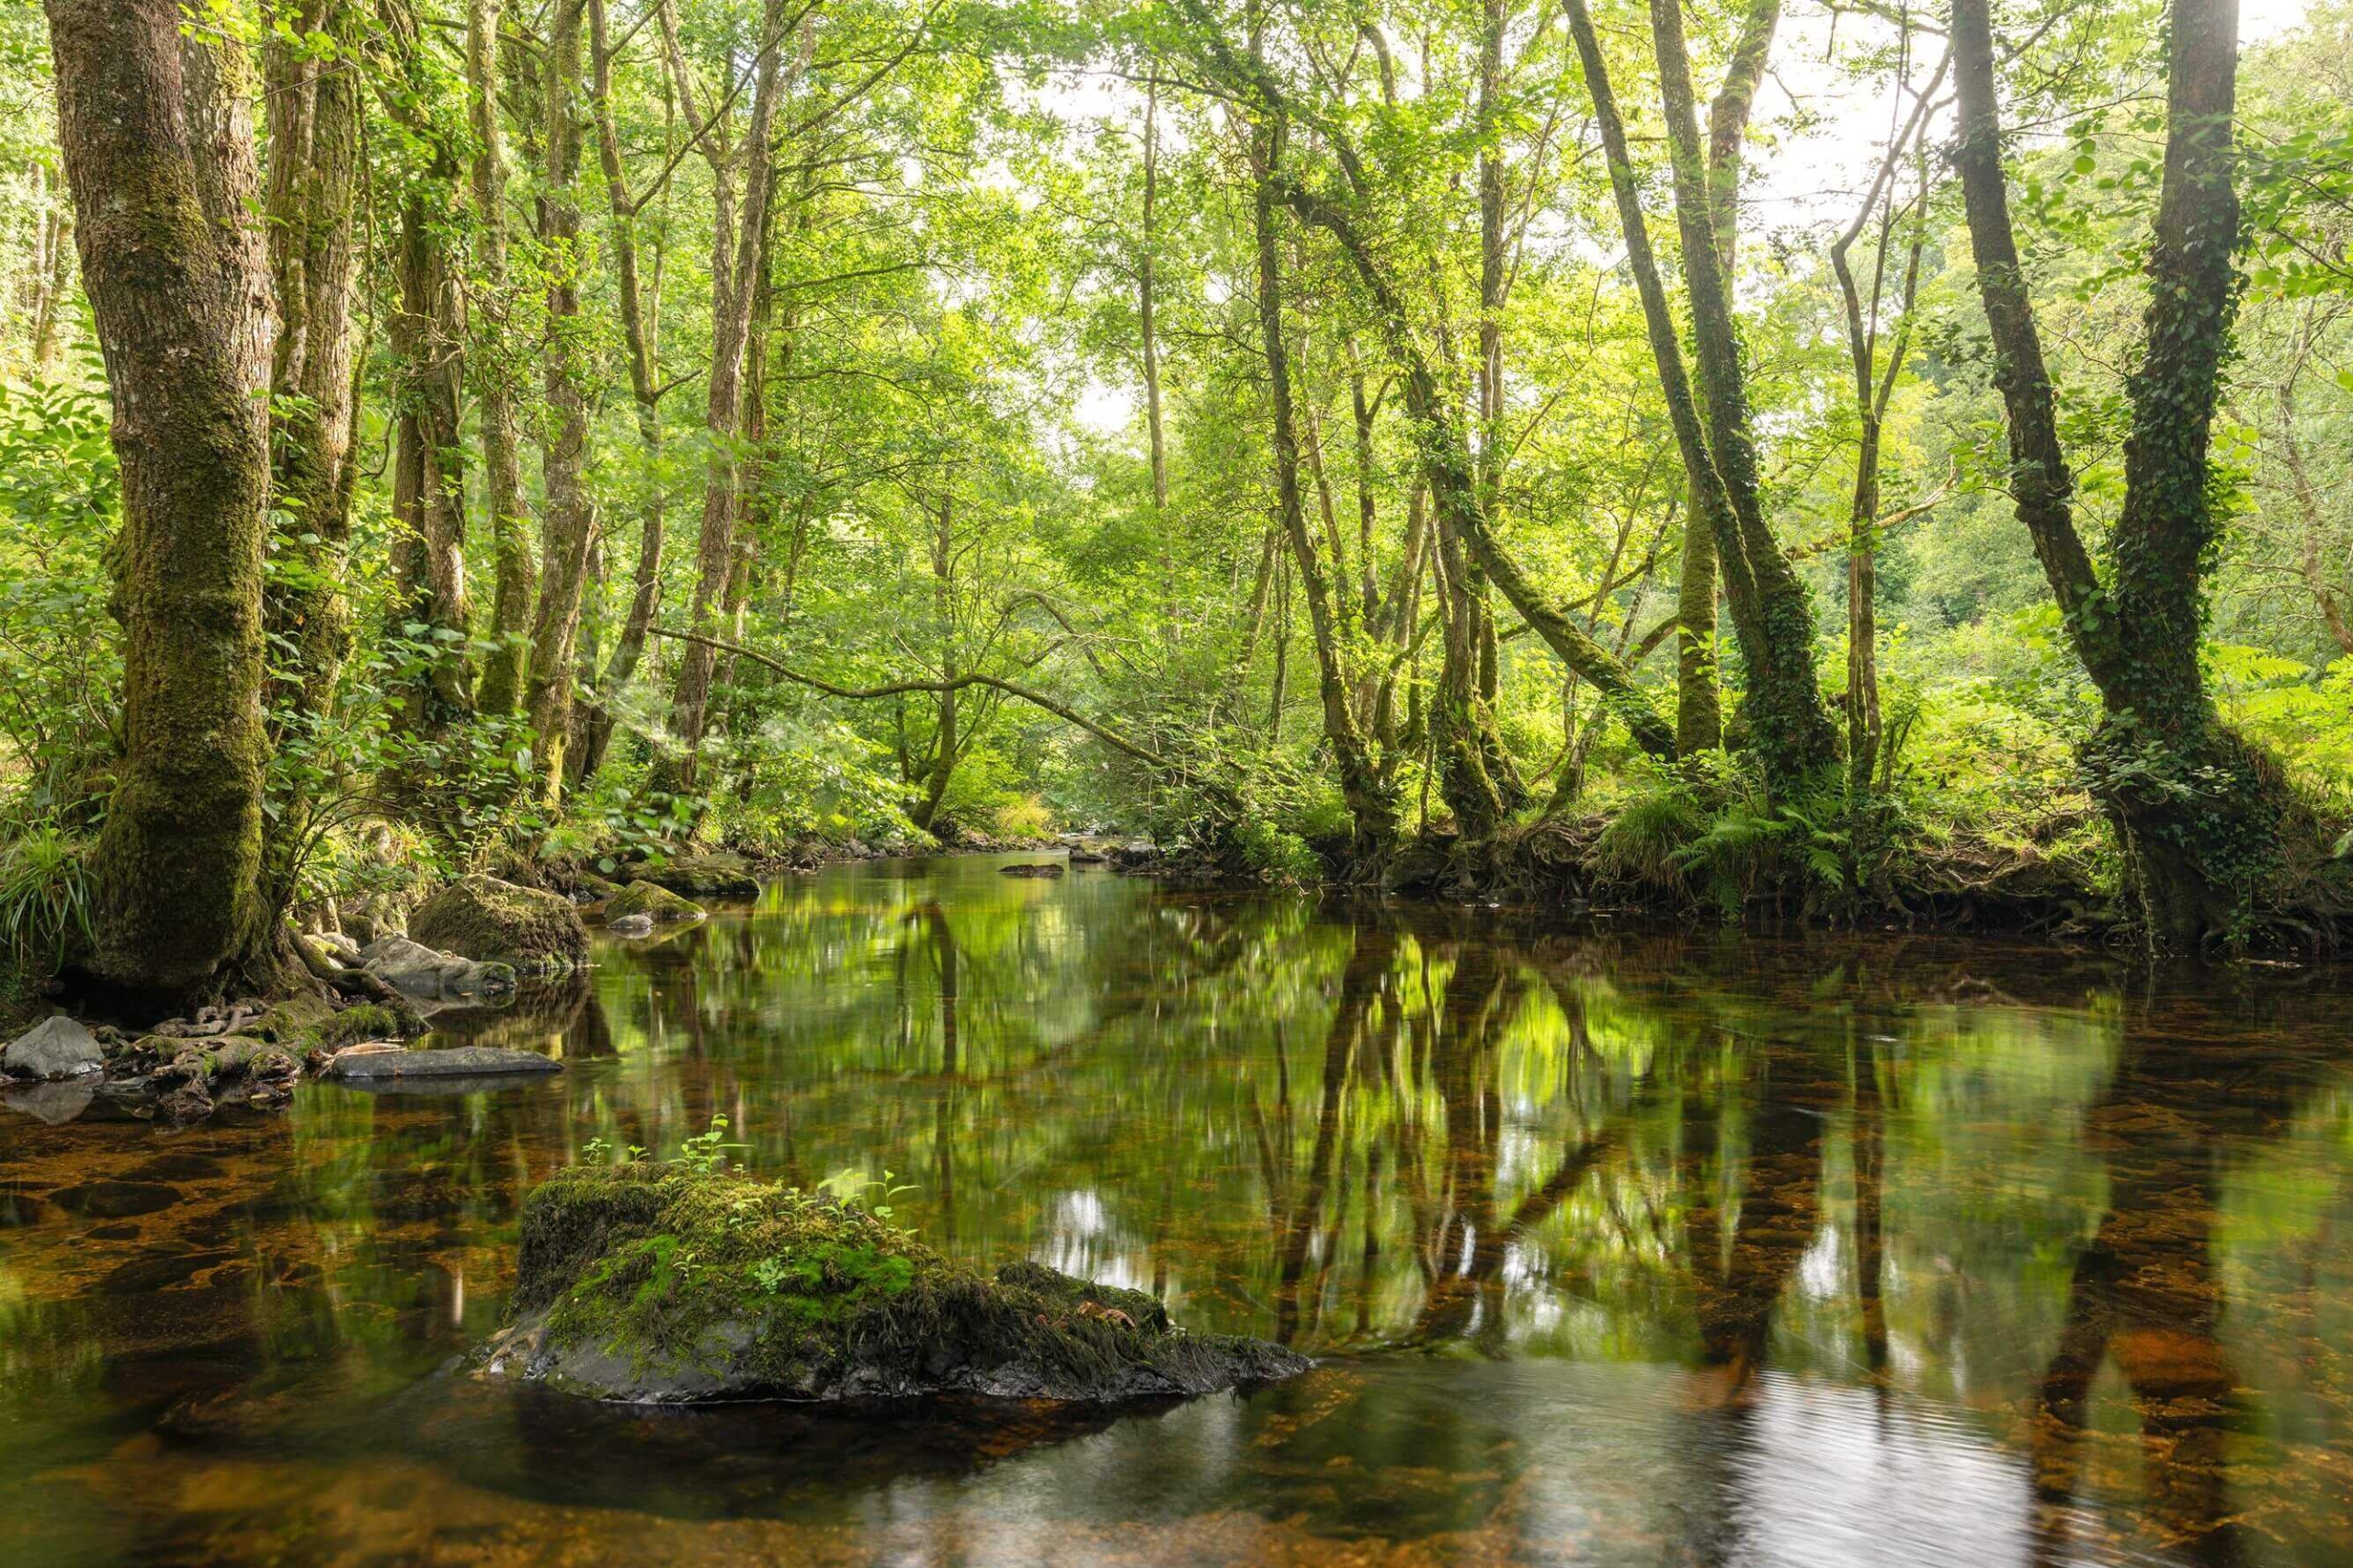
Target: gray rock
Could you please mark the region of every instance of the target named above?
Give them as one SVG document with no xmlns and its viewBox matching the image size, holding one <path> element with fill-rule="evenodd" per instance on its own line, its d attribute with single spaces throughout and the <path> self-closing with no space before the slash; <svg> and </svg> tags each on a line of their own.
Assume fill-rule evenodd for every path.
<svg viewBox="0 0 2353 1568">
<path fill-rule="evenodd" d="M 82 1115 L 95 1100 L 100 1084 L 97 1075 L 85 1074 L 65 1081 L 38 1084 L 11 1088 L 0 1099 L 7 1108 L 55 1126 L 69 1122 Z"/>
<path fill-rule="evenodd" d="M 1061 862 L 1020 862 L 999 867 L 1000 874 L 1017 877 L 1037 879 L 1060 878 L 1065 874 L 1065 868 Z"/>
<path fill-rule="evenodd" d="M 313 939 L 328 952 L 349 967 L 358 967 L 361 962 L 359 942 L 353 937 L 339 931 L 315 933 Z"/>
<path fill-rule="evenodd" d="M 62 1015 L 51 1017 L 8 1045 L 0 1055 L 0 1068 L 16 1076 L 56 1081 L 104 1071 L 104 1054 L 99 1041 L 85 1026 Z"/>
<path fill-rule="evenodd" d="M 327 1069 L 331 1076 L 349 1080 L 469 1077 L 562 1072 L 563 1062 L 532 1051 L 482 1046 L 462 1046 L 447 1048 L 339 1054 Z"/>
<path fill-rule="evenodd" d="M 385 937 L 361 950 L 367 970 L 405 995 L 427 1001 L 474 1001 L 511 995 L 516 986 L 516 971 L 505 962 L 480 962 L 450 953 L 442 952 L 404 937 Z"/>
<path fill-rule="evenodd" d="M 606 928 L 612 935 L 627 937 L 642 937 L 653 935 L 654 920 L 650 915 L 634 914 L 620 916 L 608 921 Z"/>
</svg>

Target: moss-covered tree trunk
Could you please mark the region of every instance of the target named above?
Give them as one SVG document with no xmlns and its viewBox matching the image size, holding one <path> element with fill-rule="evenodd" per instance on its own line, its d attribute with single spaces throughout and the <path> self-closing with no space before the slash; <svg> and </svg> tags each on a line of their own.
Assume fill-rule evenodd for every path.
<svg viewBox="0 0 2353 1568">
<path fill-rule="evenodd" d="M 1837 739 L 1820 689 L 1810 597 L 1766 519 L 1739 335 L 1733 312 L 1729 266 L 1719 246 L 1719 218 L 1703 154 L 1678 0 L 1650 0 L 1653 28 L 1675 178 L 1676 207 L 1708 451 L 1728 506 L 1728 516 L 1718 514 L 1716 541 L 1726 599 L 1740 642 L 1746 685 L 1742 713 L 1770 782 L 1782 790 L 1798 790 L 1825 776 L 1837 758 Z M 1751 67 L 1760 70 L 1770 27 Z M 1598 74 L 1598 51 L 1588 64 L 1588 81 Z"/>
<path fill-rule="evenodd" d="M 1279 207 L 1272 184 L 1281 151 L 1282 127 L 1270 119 L 1254 130 L 1252 151 L 1256 168 L 1253 205 L 1260 335 L 1267 367 L 1279 516 L 1309 610 L 1325 737 L 1332 747 L 1359 859 L 1386 851 L 1397 835 L 1397 809 L 1392 793 L 1373 764 L 1370 749 L 1351 704 L 1338 623 L 1322 556 L 1307 525 L 1299 480 L 1299 449 L 1294 414 L 1289 347 L 1285 335 L 1277 221 Z"/>
<path fill-rule="evenodd" d="M 2148 268 L 2151 285 L 2143 361 L 2131 377 L 2125 501 L 2110 542 L 2109 574 L 2097 571 L 2073 524 L 2072 488 L 2028 283 L 2019 264 L 2005 189 L 1992 35 L 1986 0 L 1953 0 L 1953 42 L 1962 123 L 1953 159 L 1961 178 L 1981 297 L 1996 352 L 1996 380 L 2008 415 L 2012 490 L 2078 656 L 2103 697 L 2103 722 L 2086 752 L 2095 787 L 2126 848 L 2131 885 L 2154 941 L 2180 948 L 2236 932 L 2278 864 L 2282 829 L 2297 812 L 2276 771 L 2220 719 L 2199 663 L 2205 617 L 2206 571 L 2221 529 L 2210 499 L 2209 437 L 2237 291 L 2238 204 L 2232 178 L 2237 17 L 2235 0 L 2173 0 L 2168 24 L 2168 125 L 2163 182 Z"/>
<path fill-rule="evenodd" d="M 551 802 L 561 794 L 572 730 L 576 639 L 592 534 L 592 520 L 584 481 L 588 426 L 585 365 L 587 351 L 580 320 L 580 218 L 575 189 L 582 140 L 576 103 L 580 72 L 582 0 L 557 0 L 548 28 L 544 62 L 543 191 L 540 199 L 540 236 L 546 257 L 548 338 L 543 376 L 550 427 L 542 456 L 543 489 L 541 585 L 530 630 L 527 708 L 535 741 L 535 773 L 542 798 Z"/>
<path fill-rule="evenodd" d="M 262 892 L 262 793 L 265 776 L 263 557 L 269 477 L 267 407 L 271 341 L 267 256 L 256 222 L 260 188 L 251 123 L 251 65 L 241 51 L 182 30 L 177 0 L 49 0 L 62 143 L 74 199 L 82 269 L 108 377 L 124 511 L 116 593 L 125 646 L 125 756 L 98 843 L 96 979 L 135 1009 L 172 1010 L 254 981 L 269 950 L 269 911 Z"/>
<path fill-rule="evenodd" d="M 359 69 L 347 54 L 357 31 L 351 0 L 306 0 L 293 19 L 297 40 L 273 34 L 264 47 L 265 103 L 269 118 L 269 161 L 266 201 L 269 265 L 278 315 L 272 366 L 274 511 L 282 517 L 275 543 L 281 567 L 267 595 L 267 623 L 280 665 L 271 701 L 290 717 L 323 712 L 337 676 L 349 631 L 342 582 L 356 472 L 350 459 L 357 409 L 351 293 L 356 267 L 353 222 L 360 114 Z M 331 40 L 334 55 L 303 41 L 315 37 Z"/>
<path fill-rule="evenodd" d="M 477 398 L 483 455 L 483 500 L 491 536 L 494 578 L 488 650 L 476 695 L 481 711 L 511 714 L 521 699 L 527 644 L 525 635 L 534 594 L 534 568 L 523 495 L 515 390 L 524 372 L 516 346 L 505 330 L 512 306 L 507 264 L 506 152 L 499 97 L 499 31 L 503 0 L 468 0 L 465 47 L 469 121 L 473 140 L 470 174 L 473 205 L 475 258 L 482 293 L 473 314 Z"/>
</svg>

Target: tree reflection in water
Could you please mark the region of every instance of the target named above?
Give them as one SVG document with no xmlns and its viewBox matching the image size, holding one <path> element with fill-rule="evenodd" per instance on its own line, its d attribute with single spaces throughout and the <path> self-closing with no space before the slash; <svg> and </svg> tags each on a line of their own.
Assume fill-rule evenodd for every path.
<svg viewBox="0 0 2353 1568">
<path fill-rule="evenodd" d="M 1167 894 L 1099 873 L 1016 881 L 980 863 L 826 874 L 656 943 L 603 945 L 588 983 L 444 1023 L 451 1034 L 561 1051 L 571 1066 L 556 1082 L 434 1102 L 306 1086 L 291 1117 L 160 1137 L 143 1125 L 0 1123 L 0 1548 L 46 1519 L 131 1520 L 116 1558 L 170 1554 L 191 1464 L 302 1465 L 328 1495 L 395 1472 L 522 1556 L 558 1550 L 573 1510 L 629 1505 L 654 1517 L 771 1519 L 770 1554 L 887 1553 L 861 1498 L 952 1534 L 1025 1496 L 1040 1530 L 1131 1529 L 1140 1558 L 1183 1562 L 1237 1517 L 1269 1521 L 1235 1550 L 1313 1561 L 1316 1542 L 1448 1542 L 1509 1561 L 1769 1561 L 1787 1540 L 1824 1561 L 2326 1562 L 2353 1465 L 2347 1108 L 2340 985 L 2205 974 L 2153 985 L 2094 957 L 1928 942 L 1747 940 L 1712 934 L 1563 934 L 1495 912 Z M 503 1404 L 435 1370 L 497 1320 L 521 1195 L 594 1139 L 668 1153 L 718 1113 L 757 1173 L 805 1183 L 847 1167 L 900 1173 L 899 1218 L 976 1266 L 1024 1256 L 1156 1292 L 1188 1323 L 1282 1337 L 1327 1359 L 1299 1385 L 1120 1422 L 936 1413 L 642 1418 Z M 308 1515 L 272 1483 L 275 1535 L 244 1513 L 213 1557 L 311 1556 Z M 500 1524 L 480 1524 L 468 1487 L 508 1498 Z M 644 1525 L 680 1561 L 702 1548 Z"/>
</svg>

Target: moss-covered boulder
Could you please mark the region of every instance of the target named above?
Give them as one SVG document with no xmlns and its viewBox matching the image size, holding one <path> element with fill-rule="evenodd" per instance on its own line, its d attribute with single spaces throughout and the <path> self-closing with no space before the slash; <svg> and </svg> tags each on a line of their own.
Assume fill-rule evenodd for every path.
<svg viewBox="0 0 2353 1568">
<path fill-rule="evenodd" d="M 699 904 L 647 880 L 635 880 L 608 903 L 605 912 L 608 922 L 619 921 L 633 915 L 642 915 L 656 924 L 698 920 L 705 916 L 706 911 Z"/>
<path fill-rule="evenodd" d="M 658 866 L 636 867 L 634 876 L 685 897 L 698 900 L 757 898 L 761 886 L 745 860 L 736 855 L 723 854 L 673 856 Z"/>
<path fill-rule="evenodd" d="M 338 1009 L 318 997 L 300 994 L 274 1006 L 247 1029 L 254 1038 L 302 1053 L 311 1051 L 331 1051 L 360 1041 L 409 1040 L 423 1034 L 427 1027 L 418 1012 L 404 1005 L 396 1007 L 379 1002 L 358 1003 Z"/>
<path fill-rule="evenodd" d="M 586 931 L 572 903 L 563 896 L 520 886 L 484 875 L 472 875 L 447 885 L 410 915 L 408 937 L 418 943 L 473 960 L 506 963 L 520 974 L 564 972 L 583 964 L 586 955 Z"/>
<path fill-rule="evenodd" d="M 567 1393 L 633 1403 L 692 1403 L 745 1399 L 825 1400 L 952 1393 L 1088 1402 L 1196 1394 L 1294 1375 L 1310 1366 L 1304 1357 L 1262 1340 L 1183 1332 L 1149 1294 L 1087 1283 L 1029 1262 L 1007 1265 L 991 1278 L 960 1266 L 864 1210 L 824 1196 L 665 1165 L 570 1168 L 537 1189 L 527 1201 L 510 1325 L 475 1356 L 483 1375 L 538 1381 Z"/>
</svg>

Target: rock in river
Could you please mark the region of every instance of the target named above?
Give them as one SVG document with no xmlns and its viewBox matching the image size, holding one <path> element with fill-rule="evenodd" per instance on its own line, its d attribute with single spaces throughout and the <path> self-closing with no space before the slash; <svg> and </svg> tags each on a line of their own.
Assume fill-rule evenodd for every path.
<svg viewBox="0 0 2353 1568">
<path fill-rule="evenodd" d="M 89 1030 L 74 1019 L 61 1015 L 52 1017 L 10 1043 L 0 1055 L 0 1066 L 10 1075 L 47 1080 L 60 1080 L 103 1072 L 105 1063 L 100 1043 Z"/>
<path fill-rule="evenodd" d="M 702 856 L 675 856 L 662 865 L 638 868 L 635 876 L 682 896 L 696 899 L 756 899 L 761 887 L 745 861 L 729 853 Z"/>
<path fill-rule="evenodd" d="M 354 1049 L 336 1053 L 327 1070 L 331 1076 L 347 1080 L 470 1077 L 556 1073 L 563 1070 L 563 1062 L 532 1051 L 482 1046 L 460 1046 L 437 1049 Z"/>
<path fill-rule="evenodd" d="M 516 970 L 504 961 L 483 962 L 438 950 L 404 937 L 386 937 L 363 949 L 367 970 L 406 996 L 422 1001 L 462 1002 L 510 997 L 516 990 Z"/>
<path fill-rule="evenodd" d="M 990 1278 L 959 1265 L 863 1210 L 818 1195 L 668 1165 L 569 1168 L 535 1190 L 526 1204 L 511 1325 L 475 1353 L 483 1375 L 539 1381 L 567 1393 L 639 1403 L 894 1397 L 947 1392 L 1078 1402 L 1199 1394 L 1307 1370 L 1307 1358 L 1267 1341 L 1181 1331 L 1149 1294 L 1082 1281 L 1033 1263 L 1008 1264 Z"/>
<path fill-rule="evenodd" d="M 472 875 L 445 886 L 410 916 L 408 935 L 415 942 L 475 960 L 508 964 L 519 974 L 565 972 L 585 962 L 586 932 L 571 902 L 563 897 L 483 875 Z"/>
<path fill-rule="evenodd" d="M 632 938 L 649 937 L 654 933 L 654 924 L 652 916 L 642 914 L 633 914 L 608 920 L 606 928 L 610 935 Z"/>
<path fill-rule="evenodd" d="M 703 918 L 706 912 L 701 906 L 650 881 L 640 879 L 630 883 L 622 892 L 608 902 L 606 911 L 608 924 L 642 915 L 655 923 L 682 922 Z"/>
</svg>

